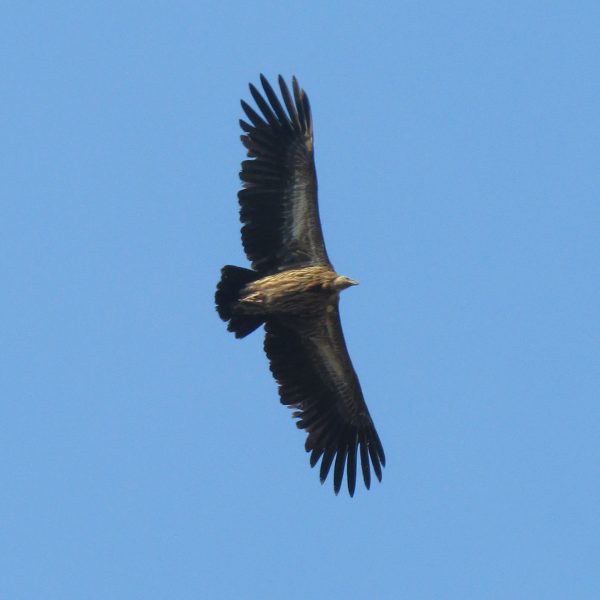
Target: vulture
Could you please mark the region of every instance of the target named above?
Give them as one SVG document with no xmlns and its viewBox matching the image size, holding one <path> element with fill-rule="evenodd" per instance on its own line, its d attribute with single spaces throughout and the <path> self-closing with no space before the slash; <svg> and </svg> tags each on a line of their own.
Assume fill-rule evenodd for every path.
<svg viewBox="0 0 600 600">
<path fill-rule="evenodd" d="M 320 461 L 320 481 L 324 483 L 333 465 L 333 490 L 338 495 L 345 472 L 350 497 L 355 493 L 358 453 L 365 487 L 370 489 L 371 468 L 380 482 L 385 461 L 384 451 L 366 404 L 344 340 L 338 307 L 340 292 L 358 282 L 335 272 L 326 250 L 318 212 L 317 181 L 314 159 L 313 127 L 308 97 L 294 76 L 290 90 L 282 77 L 278 78 L 280 99 L 265 77 L 260 75 L 263 93 L 250 83 L 249 89 L 258 111 L 242 100 L 241 105 L 248 120 L 240 120 L 242 142 L 249 158 L 241 163 L 239 200 L 242 244 L 252 269 L 228 265 L 222 268 L 215 298 L 217 313 L 237 338 L 243 338 L 264 324 L 265 333 L 264 348 L 278 387 L 281 403 L 293 409 L 297 427 L 307 432 L 305 446 L 312 468 Z"/>
</svg>

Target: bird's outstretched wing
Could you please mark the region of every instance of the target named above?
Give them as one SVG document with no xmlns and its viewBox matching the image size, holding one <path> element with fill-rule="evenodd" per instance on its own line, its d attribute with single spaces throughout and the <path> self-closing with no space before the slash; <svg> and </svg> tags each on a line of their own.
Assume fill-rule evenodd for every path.
<svg viewBox="0 0 600 600">
<path fill-rule="evenodd" d="M 291 93 L 282 77 L 278 79 L 283 105 L 265 77 L 260 75 L 265 97 L 250 83 L 250 90 L 261 115 L 242 100 L 241 105 L 249 121 L 239 120 L 245 134 L 240 137 L 251 159 L 243 161 L 240 176 L 244 187 L 239 193 L 242 240 L 245 252 L 254 269 L 262 274 L 273 273 L 287 268 L 314 265 L 330 265 L 323 239 L 317 204 L 317 181 L 314 161 L 312 120 L 308 97 L 293 77 Z"/>
<path fill-rule="evenodd" d="M 365 486 L 369 489 L 371 480 L 370 464 L 376 476 L 381 481 L 381 467 L 385 465 L 384 451 L 364 400 L 359 381 L 353 368 L 346 346 L 341 326 L 337 304 L 322 312 L 321 317 L 272 319 L 266 323 L 265 350 L 270 362 L 272 372 L 279 385 L 280 402 L 295 409 L 294 416 L 298 418 L 297 426 L 307 432 L 305 447 L 310 454 L 310 463 L 313 468 L 321 458 L 320 479 L 324 482 L 335 459 L 334 474 L 334 491 L 339 493 L 345 469 L 350 496 L 355 490 L 358 449 Z"/>
</svg>

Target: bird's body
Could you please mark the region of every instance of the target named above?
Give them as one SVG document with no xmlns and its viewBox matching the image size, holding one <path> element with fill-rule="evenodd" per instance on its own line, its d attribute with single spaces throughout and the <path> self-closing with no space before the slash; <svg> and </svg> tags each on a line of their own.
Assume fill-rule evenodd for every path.
<svg viewBox="0 0 600 600">
<path fill-rule="evenodd" d="M 326 267 L 315 266 L 296 269 L 289 269 L 272 275 L 268 275 L 246 285 L 234 310 L 239 314 L 255 314 L 267 316 L 306 316 L 311 315 L 318 316 L 335 304 L 340 290 L 356 283 L 352 280 L 339 275 Z"/>
<path fill-rule="evenodd" d="M 308 433 L 305 445 L 312 467 L 321 459 L 320 478 L 323 483 L 334 463 L 334 491 L 339 491 L 345 469 L 350 496 L 355 490 L 358 451 L 365 486 L 370 488 L 370 466 L 380 481 L 385 455 L 368 410 L 345 344 L 338 310 L 340 291 L 358 282 L 335 272 L 326 252 L 318 213 L 317 192 L 311 112 L 307 97 L 293 78 L 292 95 L 281 77 L 279 82 L 283 105 L 265 78 L 260 76 L 266 99 L 250 84 L 250 90 L 262 116 L 243 101 L 242 106 L 250 122 L 239 121 L 244 133 L 242 140 L 251 160 L 243 161 L 240 177 L 244 184 L 239 196 L 243 246 L 253 269 L 228 265 L 223 267 L 215 298 L 218 313 L 236 337 L 242 338 L 264 324 L 266 333 L 264 347 L 274 376 L 278 383 L 281 402 L 293 409 L 298 427 Z"/>
</svg>

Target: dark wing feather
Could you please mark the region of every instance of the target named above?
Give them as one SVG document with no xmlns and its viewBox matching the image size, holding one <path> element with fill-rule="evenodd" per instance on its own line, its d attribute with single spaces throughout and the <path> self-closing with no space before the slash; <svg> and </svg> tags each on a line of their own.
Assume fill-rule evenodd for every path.
<svg viewBox="0 0 600 600">
<path fill-rule="evenodd" d="M 338 308 L 336 304 L 317 318 L 284 318 L 268 320 L 266 327 L 265 350 L 270 361 L 271 370 L 278 383 L 281 402 L 295 409 L 294 416 L 298 419 L 297 426 L 308 433 L 304 448 L 311 453 L 310 464 L 314 467 L 321 458 L 320 479 L 324 482 L 334 461 L 334 491 L 338 494 L 346 469 L 348 489 L 351 497 L 355 489 L 357 462 L 357 449 L 360 449 L 360 460 L 365 486 L 370 488 L 370 464 L 377 478 L 381 481 L 381 466 L 385 466 L 385 457 L 382 446 L 364 400 L 359 382 L 350 360 L 342 332 Z"/>
<path fill-rule="evenodd" d="M 293 78 L 293 97 L 281 76 L 279 82 L 283 105 L 267 80 L 261 75 L 264 96 L 251 84 L 250 91 L 261 115 L 242 100 L 242 107 L 249 122 L 241 120 L 240 124 L 245 134 L 240 137 L 251 159 L 243 161 L 240 176 L 244 186 L 238 195 L 241 208 L 242 240 L 245 251 L 255 270 L 263 274 L 276 272 L 287 268 L 314 265 L 331 265 L 326 252 L 318 213 L 317 194 L 317 182 L 314 161 L 312 120 L 308 98 Z"/>
</svg>

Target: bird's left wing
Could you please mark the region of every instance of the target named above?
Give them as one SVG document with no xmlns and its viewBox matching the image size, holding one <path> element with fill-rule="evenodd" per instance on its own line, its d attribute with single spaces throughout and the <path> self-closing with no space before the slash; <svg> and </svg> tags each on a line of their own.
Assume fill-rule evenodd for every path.
<svg viewBox="0 0 600 600">
<path fill-rule="evenodd" d="M 295 409 L 294 416 L 298 419 L 297 426 L 307 431 L 306 450 L 311 453 L 310 463 L 313 467 L 321 458 L 320 477 L 324 483 L 335 458 L 334 475 L 334 489 L 337 495 L 340 489 L 345 468 L 349 493 L 353 495 L 355 489 L 358 449 L 365 486 L 369 488 L 371 479 L 370 470 L 371 464 L 377 478 L 381 480 L 381 467 L 385 465 L 384 451 L 364 400 L 360 385 L 347 351 L 336 303 L 318 317 L 270 319 L 266 325 L 265 350 L 270 361 L 271 370 L 278 383 L 281 402 Z"/>
<path fill-rule="evenodd" d="M 251 160 L 242 161 L 240 176 L 244 187 L 238 194 L 240 205 L 240 218 L 242 222 L 242 243 L 254 270 L 264 274 L 276 272 L 287 268 L 314 265 L 330 266 L 322 234 L 317 202 L 317 181 L 314 162 L 312 118 L 308 98 L 293 77 L 291 94 L 281 75 L 279 79 L 282 103 L 265 77 L 260 75 L 265 97 L 251 84 L 250 91 L 261 115 L 242 100 L 242 107 L 249 121 L 239 120 L 244 133 L 241 138 Z"/>
</svg>

